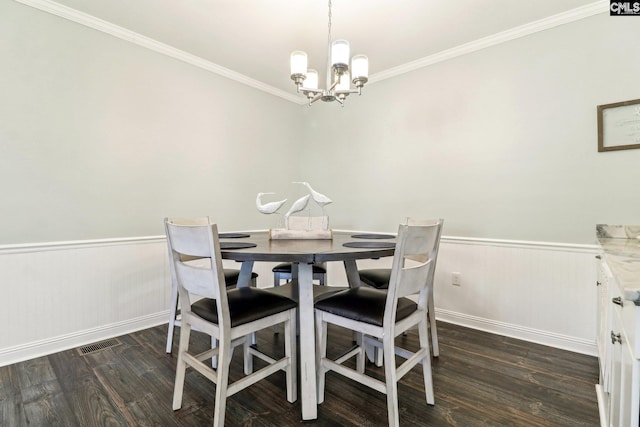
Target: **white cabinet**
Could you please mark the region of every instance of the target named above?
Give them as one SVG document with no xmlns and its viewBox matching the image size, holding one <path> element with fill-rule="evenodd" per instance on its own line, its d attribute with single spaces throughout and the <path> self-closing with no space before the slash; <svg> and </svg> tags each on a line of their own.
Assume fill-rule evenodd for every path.
<svg viewBox="0 0 640 427">
<path fill-rule="evenodd" d="M 610 302 L 609 289 L 609 279 L 612 275 L 604 262 L 598 261 L 598 277 L 597 281 L 598 291 L 597 316 L 598 333 L 596 337 L 597 343 L 598 354 L 600 365 L 600 385 L 608 392 L 609 375 L 608 364 L 604 362 L 609 361 L 609 356 L 611 349 L 611 345 L 609 342 L 609 332 L 611 328 L 611 321 L 610 311 L 608 308 Z"/>
<path fill-rule="evenodd" d="M 640 334 L 640 308 L 632 301 L 626 300 L 622 297 L 624 293 L 605 261 L 601 261 L 599 268 L 598 287 L 598 327 L 597 342 L 600 365 L 600 381 L 597 386 L 598 400 L 602 426 L 629 427 L 635 427 L 639 425 L 640 393 L 640 358 L 638 334 Z"/>
</svg>

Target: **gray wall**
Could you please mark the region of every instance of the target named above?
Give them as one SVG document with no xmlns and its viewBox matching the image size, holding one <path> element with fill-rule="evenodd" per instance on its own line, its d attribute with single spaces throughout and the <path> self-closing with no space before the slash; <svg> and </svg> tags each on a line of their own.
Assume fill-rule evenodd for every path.
<svg viewBox="0 0 640 427">
<path fill-rule="evenodd" d="M 0 56 L 3 62 L 0 83 L 0 244 L 153 235 L 162 234 L 162 216 L 214 214 L 223 229 L 273 227 L 275 220 L 258 215 L 253 206 L 257 191 L 276 191 L 291 199 L 304 193 L 289 181 L 306 180 L 336 201 L 327 208 L 334 228 L 394 230 L 404 216 L 445 217 L 445 235 L 522 240 L 593 243 L 594 223 L 640 223 L 640 200 L 637 189 L 640 149 L 598 154 L 596 150 L 596 105 L 639 98 L 640 27 L 635 20 L 599 15 L 460 57 L 368 86 L 361 97 L 351 97 L 344 108 L 333 105 L 301 107 L 113 37 L 11 1 L 0 1 Z"/>
<path fill-rule="evenodd" d="M 393 230 L 404 216 L 445 217 L 445 235 L 505 239 L 594 244 L 595 223 L 640 223 L 640 149 L 597 153 L 596 105 L 640 98 L 640 21 L 601 14 L 453 59 L 366 87 L 362 97 L 349 100 L 344 109 L 323 105 L 306 112 L 306 169 L 310 171 L 310 179 L 337 200 L 331 212 L 332 222 L 346 228 L 382 229 Z M 331 165 L 338 173 L 328 174 L 317 165 Z"/>
<path fill-rule="evenodd" d="M 0 5 L 0 180 L 0 244 L 157 235 L 163 234 L 162 217 L 169 216 L 213 214 L 223 229 L 271 226 L 255 209 L 254 200 L 256 192 L 289 185 L 291 169 L 272 165 L 286 165 L 282 157 L 298 158 L 296 143 L 302 131 L 299 124 L 300 106 L 86 27 L 11 1 L 1 0 Z"/>
</svg>

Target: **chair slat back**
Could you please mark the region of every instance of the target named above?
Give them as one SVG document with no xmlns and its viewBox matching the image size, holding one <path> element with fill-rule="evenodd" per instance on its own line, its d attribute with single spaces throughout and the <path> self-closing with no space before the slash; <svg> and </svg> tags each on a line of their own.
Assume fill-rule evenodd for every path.
<svg viewBox="0 0 640 427">
<path fill-rule="evenodd" d="M 200 224 L 193 220 L 189 220 L 189 222 L 183 222 L 179 219 L 168 219 L 167 225 L 169 229 L 169 236 L 171 239 L 171 244 L 174 251 L 180 253 L 183 259 L 189 259 L 186 257 L 211 257 L 210 249 L 208 228 L 211 226 L 208 223 Z"/>
<path fill-rule="evenodd" d="M 443 218 L 437 219 L 425 219 L 407 218 L 407 224 L 411 226 L 412 225 L 438 225 L 438 228 L 435 245 L 433 247 L 430 253 L 429 257 L 432 261 L 432 266 L 430 272 L 428 285 L 431 286 L 433 285 L 434 276 L 437 262 L 437 258 L 444 220 Z"/>
<path fill-rule="evenodd" d="M 431 221 L 427 223 L 420 223 L 412 220 L 411 225 L 402 223 L 399 227 L 397 242 L 388 290 L 384 323 L 388 325 L 395 324 L 395 313 L 398 298 L 419 294 L 419 304 L 426 304 L 426 291 L 434 264 L 432 257 L 439 240 L 441 225 L 439 221 Z"/>
<path fill-rule="evenodd" d="M 396 280 L 396 298 L 400 298 L 419 293 L 422 289 L 426 286 L 431 268 L 432 260 L 428 258 L 428 260 L 417 265 L 409 267 L 404 267 L 398 272 Z"/>
<path fill-rule="evenodd" d="M 165 219 L 165 225 L 170 255 L 172 274 L 178 285 L 191 294 L 219 300 L 221 293 L 221 288 L 224 288 L 224 276 L 219 246 L 217 226 L 210 222 L 209 218 L 184 220 L 180 219 Z"/>
<path fill-rule="evenodd" d="M 212 285 L 212 277 L 214 277 L 213 271 L 209 268 L 203 268 L 199 266 L 193 266 L 179 260 L 176 264 L 176 271 L 179 282 L 190 294 L 201 296 L 213 299 L 217 299 L 219 294 L 215 286 Z"/>
</svg>

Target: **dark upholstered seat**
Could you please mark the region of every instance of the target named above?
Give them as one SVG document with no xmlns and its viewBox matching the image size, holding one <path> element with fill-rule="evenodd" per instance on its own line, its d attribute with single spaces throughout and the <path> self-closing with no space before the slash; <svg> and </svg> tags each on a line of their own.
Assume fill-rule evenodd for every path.
<svg viewBox="0 0 640 427">
<path fill-rule="evenodd" d="M 390 279 L 391 269 L 389 268 L 383 268 L 379 269 L 370 269 L 360 270 L 359 273 L 361 282 L 371 287 L 379 289 L 387 289 L 389 284 Z"/>
<path fill-rule="evenodd" d="M 173 348 L 173 342 L 174 330 L 176 326 L 181 326 L 181 322 L 179 319 L 179 296 L 177 286 L 172 280 L 170 315 L 167 332 L 166 353 L 171 353 Z M 231 289 L 237 286 L 240 270 L 234 269 L 223 269 L 226 289 Z M 197 263 L 199 262 L 203 262 L 207 263 L 209 261 L 200 260 L 196 257 L 188 256 L 181 257 L 184 261 Z M 258 274 L 252 271 L 250 282 L 251 287 L 256 287 Z"/>
<path fill-rule="evenodd" d="M 230 269 L 225 269 L 224 272 L 225 281 L 226 287 L 236 287 L 240 273 L 240 270 Z M 253 271 L 251 274 L 251 285 L 255 287 L 255 281 L 259 275 Z"/>
<path fill-rule="evenodd" d="M 263 290 L 273 293 L 292 299 L 297 302 L 298 300 L 298 284 L 294 282 L 289 282 L 278 287 L 266 288 Z M 350 288 L 346 287 L 319 286 L 313 286 L 314 303 L 339 292 Z"/>
<path fill-rule="evenodd" d="M 286 273 L 291 274 L 291 271 L 292 267 L 291 263 L 282 263 L 277 265 L 271 270 L 275 273 Z M 326 269 L 321 266 L 314 264 L 312 270 L 313 274 L 326 274 Z"/>
<path fill-rule="evenodd" d="M 284 296 L 258 288 L 235 288 L 227 291 L 227 297 L 231 322 L 231 327 L 235 327 L 247 323 L 293 308 L 297 306 L 296 302 Z M 192 304 L 191 308 L 193 313 L 214 324 L 218 324 L 218 315 L 215 300 L 204 298 Z"/>
<path fill-rule="evenodd" d="M 343 317 L 378 326 L 382 326 L 387 296 L 386 292 L 382 290 L 361 287 L 343 290 L 319 299 L 315 304 L 316 309 L 320 310 Z M 402 320 L 414 312 L 418 307 L 416 303 L 407 298 L 399 298 L 396 313 L 396 321 Z"/>
</svg>

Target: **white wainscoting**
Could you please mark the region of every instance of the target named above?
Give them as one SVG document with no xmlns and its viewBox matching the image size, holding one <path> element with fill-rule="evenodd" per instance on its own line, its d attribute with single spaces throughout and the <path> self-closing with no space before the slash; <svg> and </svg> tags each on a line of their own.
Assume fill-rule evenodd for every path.
<svg viewBox="0 0 640 427">
<path fill-rule="evenodd" d="M 590 355 L 596 355 L 595 335 L 596 331 L 596 303 L 597 297 L 595 256 L 598 252 L 597 245 L 583 245 L 443 237 L 437 262 L 434 292 L 437 319 L 477 329 Z M 358 262 L 359 268 L 375 268 L 379 266 L 391 266 L 388 260 Z M 452 285 L 453 272 L 461 273 L 461 286 Z"/>
<path fill-rule="evenodd" d="M 0 246 L 0 272 L 2 276 L 4 309 L 0 313 L 3 331 L 0 335 L 0 366 L 83 345 L 168 322 L 169 276 L 165 241 L 162 236 L 153 237 L 76 242 Z M 597 246 L 443 237 L 437 268 L 435 293 L 436 313 L 440 320 L 588 354 L 595 354 L 596 277 L 594 257 Z M 329 284 L 343 285 L 347 282 L 342 263 L 328 263 Z M 256 263 L 259 287 L 272 286 L 271 263 Z M 359 261 L 360 268 L 389 265 L 390 259 Z M 451 272 L 461 272 L 462 286 L 451 285 Z M 227 268 L 239 267 L 232 261 L 224 263 Z"/>
<path fill-rule="evenodd" d="M 0 338 L 0 365 L 8 364 L 153 326 L 167 321 L 168 309 L 166 246 L 164 238 L 142 238 L 138 239 L 116 239 L 86 242 L 57 242 L 49 244 L 23 245 L 0 248 L 0 271 L 2 276 L 4 308 L 0 313 L 3 332 Z"/>
</svg>

